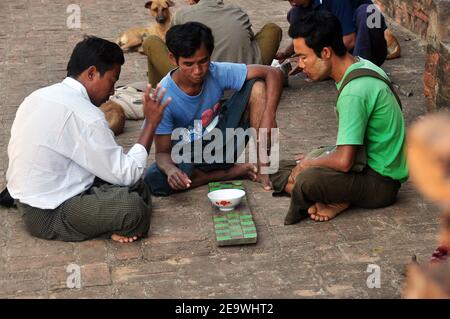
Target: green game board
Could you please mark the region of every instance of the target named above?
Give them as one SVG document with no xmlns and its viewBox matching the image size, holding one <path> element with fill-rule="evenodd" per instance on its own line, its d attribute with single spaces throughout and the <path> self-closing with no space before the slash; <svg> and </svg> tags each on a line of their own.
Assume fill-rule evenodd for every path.
<svg viewBox="0 0 450 319">
<path fill-rule="evenodd" d="M 253 244 L 257 242 L 257 231 L 246 197 L 244 197 L 239 205 L 233 211 L 227 212 L 223 212 L 213 206 L 213 219 L 216 238 L 218 246 L 227 246 L 236 245 Z M 234 181 L 232 182 L 215 182 L 209 184 L 209 192 L 224 189 L 240 189 L 245 190 L 245 188 L 242 181 Z"/>
</svg>

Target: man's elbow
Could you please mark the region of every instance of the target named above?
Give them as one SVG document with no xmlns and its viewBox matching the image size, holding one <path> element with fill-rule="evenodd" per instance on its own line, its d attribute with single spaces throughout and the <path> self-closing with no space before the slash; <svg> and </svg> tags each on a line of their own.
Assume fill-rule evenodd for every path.
<svg viewBox="0 0 450 319">
<path fill-rule="evenodd" d="M 280 68 L 270 67 L 269 71 L 268 76 L 274 80 L 274 82 L 278 84 L 282 87 L 282 86 L 284 79 L 284 74 L 282 70 Z M 266 80 L 267 82 L 267 79 Z"/>
<path fill-rule="evenodd" d="M 352 168 L 354 163 L 353 159 L 345 159 L 341 161 L 340 165 L 339 170 L 344 173 L 348 173 L 350 172 Z"/>
<path fill-rule="evenodd" d="M 278 82 L 279 80 L 282 84 L 284 78 L 284 74 L 282 70 L 279 68 L 272 68 L 272 72 L 274 73 L 274 78 L 275 76 Z"/>
<path fill-rule="evenodd" d="M 354 49 L 356 42 L 356 36 L 353 34 L 350 35 L 346 36 L 345 35 L 343 39 L 344 43 L 344 44 L 347 50 L 350 51 Z"/>
</svg>

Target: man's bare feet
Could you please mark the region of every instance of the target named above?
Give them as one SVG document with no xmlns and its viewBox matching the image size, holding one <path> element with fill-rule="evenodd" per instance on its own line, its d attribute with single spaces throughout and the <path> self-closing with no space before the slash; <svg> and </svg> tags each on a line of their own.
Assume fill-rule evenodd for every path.
<svg viewBox="0 0 450 319">
<path fill-rule="evenodd" d="M 336 204 L 330 204 L 326 205 L 321 203 L 316 203 L 315 205 L 311 206 L 308 210 L 308 214 L 310 214 L 310 218 L 315 221 L 318 222 L 325 222 L 330 220 L 336 217 L 336 216 L 344 211 L 349 208 L 350 204 L 346 203 Z"/>
<path fill-rule="evenodd" d="M 312 216 L 312 215 L 317 215 L 318 212 L 326 208 L 326 205 L 321 203 L 317 203 L 313 205 L 308 209 L 308 214 Z M 310 218 L 314 219 L 312 217 Z"/>
<path fill-rule="evenodd" d="M 273 188 L 269 175 L 265 174 L 258 174 L 257 178 L 257 182 L 258 181 L 262 184 L 265 191 L 271 191 Z"/>
<path fill-rule="evenodd" d="M 243 164 L 235 164 L 232 168 L 228 169 L 229 179 L 242 178 L 248 178 L 252 180 L 252 181 L 256 181 L 257 177 L 257 174 L 258 170 L 256 165 L 250 163 L 247 163 Z"/>
<path fill-rule="evenodd" d="M 127 237 L 118 235 L 117 234 L 113 234 L 111 237 L 112 240 L 117 242 L 124 243 L 131 243 L 138 240 L 140 236 Z"/>
<path fill-rule="evenodd" d="M 270 180 L 269 175 L 265 174 L 260 174 L 256 165 L 249 163 L 244 164 L 236 164 L 228 171 L 229 175 L 229 179 L 244 177 L 249 177 L 252 181 L 257 182 L 262 184 L 264 189 L 268 191 L 272 190 L 272 184 Z"/>
</svg>

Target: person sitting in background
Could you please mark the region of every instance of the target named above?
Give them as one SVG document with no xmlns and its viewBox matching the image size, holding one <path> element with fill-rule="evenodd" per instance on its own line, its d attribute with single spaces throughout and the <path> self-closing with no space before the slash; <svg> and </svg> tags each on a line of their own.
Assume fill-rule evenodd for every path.
<svg viewBox="0 0 450 319">
<path fill-rule="evenodd" d="M 279 48 L 282 37 L 282 29 L 274 23 L 268 23 L 255 36 L 248 15 L 239 7 L 232 5 L 227 5 L 221 0 L 186 0 L 191 6 L 177 10 L 171 25 L 180 25 L 189 22 L 199 22 L 211 28 L 215 41 L 215 49 L 212 57 L 212 61 L 251 64 L 257 64 L 270 65 L 272 62 Z M 144 51 L 148 59 L 148 72 L 149 82 L 154 86 L 170 71 L 177 66 L 170 61 L 166 44 L 156 36 L 151 36 L 145 40 L 143 45 Z"/>
<path fill-rule="evenodd" d="M 287 18 L 290 24 L 298 22 L 301 17 L 312 11 L 327 11 L 333 14 L 339 19 L 343 33 L 343 41 L 346 48 L 353 56 L 358 56 L 370 61 L 379 66 L 383 64 L 387 56 L 387 44 L 384 33 L 387 28 L 383 15 L 376 9 L 371 0 L 288 0 L 293 7 L 289 12 Z M 276 58 L 282 62 L 294 55 L 294 50 L 293 43 L 286 48 L 277 53 Z M 297 66 L 291 73 L 292 75 L 301 71 Z"/>
</svg>

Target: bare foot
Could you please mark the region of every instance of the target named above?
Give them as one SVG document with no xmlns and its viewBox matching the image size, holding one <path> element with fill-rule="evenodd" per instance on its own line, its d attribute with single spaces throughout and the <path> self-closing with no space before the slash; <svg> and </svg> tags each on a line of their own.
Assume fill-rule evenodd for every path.
<svg viewBox="0 0 450 319">
<path fill-rule="evenodd" d="M 236 164 L 231 168 L 228 171 L 229 175 L 229 179 L 242 178 L 248 178 L 252 180 L 252 181 L 256 181 L 257 177 L 257 174 L 258 170 L 256 165 L 250 163 L 247 163 L 243 164 Z"/>
<path fill-rule="evenodd" d="M 326 208 L 326 205 L 321 203 L 316 203 L 308 209 L 308 214 L 313 215 L 317 214 L 318 212 L 318 211 L 322 210 Z"/>
<path fill-rule="evenodd" d="M 260 183 L 262 184 L 265 191 L 271 191 L 273 188 L 269 175 L 265 174 L 260 174 L 258 173 L 255 181 Z"/>
<path fill-rule="evenodd" d="M 124 243 L 131 243 L 138 240 L 140 236 L 126 237 L 115 234 L 114 233 L 111 237 L 112 240 L 117 242 Z"/>
<path fill-rule="evenodd" d="M 317 214 L 317 210 L 318 212 L 316 205 L 317 204 L 312 205 L 308 210 L 308 214 L 311 215 Z"/>
<path fill-rule="evenodd" d="M 327 205 L 320 203 L 316 203 L 315 205 L 311 206 L 308 210 L 311 219 L 316 221 L 317 222 L 325 222 L 330 220 L 336 217 L 336 216 L 344 211 L 349 208 L 350 204 L 346 203 L 336 204 L 331 204 Z"/>
</svg>

